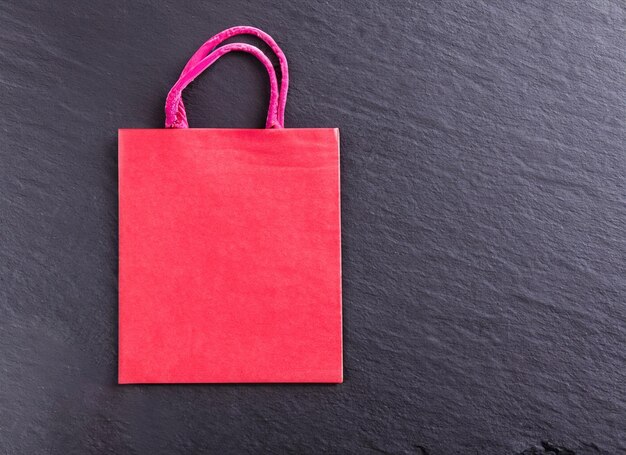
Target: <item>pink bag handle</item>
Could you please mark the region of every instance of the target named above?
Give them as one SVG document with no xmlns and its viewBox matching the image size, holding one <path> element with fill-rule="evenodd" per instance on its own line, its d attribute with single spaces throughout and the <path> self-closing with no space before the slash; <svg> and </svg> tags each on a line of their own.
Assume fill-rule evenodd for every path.
<svg viewBox="0 0 626 455">
<path fill-rule="evenodd" d="M 265 42 L 273 51 L 279 60 L 281 71 L 281 90 L 276 94 L 273 85 L 270 97 L 270 106 L 266 124 L 266 128 L 284 128 L 284 114 L 289 83 L 287 59 L 281 49 L 271 36 L 259 29 L 248 26 L 236 26 L 223 31 L 214 36 L 204 43 L 192 56 L 182 71 L 179 79 L 168 95 L 166 106 L 166 128 L 187 128 L 188 126 L 185 109 L 181 96 L 177 95 L 175 90 L 181 80 L 187 80 L 191 74 L 201 62 L 208 62 L 207 58 L 214 52 L 220 52 L 230 44 L 216 50 L 214 49 L 224 41 L 236 35 L 248 34 L 256 36 Z M 245 47 L 231 50 L 240 50 L 251 53 L 257 57 L 265 66 L 270 76 L 270 84 L 272 81 L 272 72 L 275 80 L 275 72 L 271 62 L 256 48 L 246 44 Z M 192 76 L 190 80 L 182 85 L 181 91 L 199 74 L 216 60 L 231 49 L 220 54 L 196 74 Z M 272 100 L 277 97 L 277 106 L 273 105 Z"/>
<path fill-rule="evenodd" d="M 281 127 L 284 127 L 284 115 L 289 84 L 288 65 L 286 57 L 282 50 L 271 36 L 260 29 L 250 26 L 236 26 L 225 30 L 217 34 L 204 43 L 193 55 L 181 73 L 181 76 L 198 62 L 209 54 L 220 44 L 231 37 L 246 34 L 255 36 L 265 42 L 272 50 L 275 54 L 279 62 L 281 71 L 281 86 L 279 96 L 279 105 L 277 117 Z"/>
<path fill-rule="evenodd" d="M 266 123 L 266 128 L 282 127 L 277 118 L 278 100 L 278 85 L 275 71 L 270 61 L 265 54 L 256 47 L 243 43 L 226 44 L 200 60 L 193 66 L 183 73 L 167 95 L 165 108 L 166 118 L 166 128 L 187 128 L 189 127 L 184 106 L 182 103 L 182 92 L 195 78 L 209 67 L 222 56 L 233 51 L 241 51 L 249 53 L 255 56 L 265 67 L 268 73 L 270 80 L 270 103 Z"/>
</svg>

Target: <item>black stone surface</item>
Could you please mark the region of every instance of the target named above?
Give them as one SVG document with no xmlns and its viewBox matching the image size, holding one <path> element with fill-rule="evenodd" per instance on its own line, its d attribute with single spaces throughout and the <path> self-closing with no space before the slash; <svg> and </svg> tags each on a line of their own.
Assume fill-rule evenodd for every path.
<svg viewBox="0 0 626 455">
<path fill-rule="evenodd" d="M 220 1 L 3 0 L 0 7 L 0 450 L 7 454 L 348 453 L 437 454 L 626 454 L 626 60 L 626 6 L 622 0 L 426 1 Z M 213 33 L 236 24 L 256 25 L 276 37 L 289 58 L 292 82 L 287 112 L 288 127 L 341 127 L 342 164 L 345 384 L 337 386 L 271 385 L 117 386 L 117 211 L 116 128 L 162 126 L 164 97 L 190 54 Z M 185 92 L 192 127 L 262 127 L 268 97 L 265 73 L 251 57 L 230 54 Z"/>
</svg>

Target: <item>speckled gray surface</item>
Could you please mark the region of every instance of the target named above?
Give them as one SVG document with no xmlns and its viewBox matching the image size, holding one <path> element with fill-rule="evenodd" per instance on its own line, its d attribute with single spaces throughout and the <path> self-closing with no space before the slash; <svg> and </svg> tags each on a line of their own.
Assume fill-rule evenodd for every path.
<svg viewBox="0 0 626 455">
<path fill-rule="evenodd" d="M 626 59 L 626 5 L 621 1 L 341 1 L 69 1 L 3 0 L 0 7 L 0 450 L 5 454 L 141 453 L 356 453 L 431 454 L 626 453 Z M 253 24 L 271 33 L 283 47 L 290 61 L 292 86 L 286 112 L 289 127 L 340 127 L 342 134 L 345 384 L 337 386 L 298 385 L 116 386 L 117 214 L 116 128 L 162 126 L 164 98 L 188 56 L 211 34 L 236 24 Z M 268 97 L 264 72 L 249 56 L 227 56 L 185 94 L 191 126 L 261 127 Z"/>
</svg>

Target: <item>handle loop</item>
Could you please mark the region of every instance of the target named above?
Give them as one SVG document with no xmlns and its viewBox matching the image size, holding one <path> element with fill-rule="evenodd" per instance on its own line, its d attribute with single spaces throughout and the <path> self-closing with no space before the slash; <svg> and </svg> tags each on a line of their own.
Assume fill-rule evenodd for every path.
<svg viewBox="0 0 626 455">
<path fill-rule="evenodd" d="M 223 31 L 217 34 L 204 43 L 192 56 L 182 71 L 179 79 L 168 95 L 166 106 L 166 128 L 187 128 L 188 126 L 185 109 L 181 96 L 176 96 L 172 93 L 181 80 L 187 80 L 189 76 L 201 62 L 205 61 L 213 53 L 233 45 L 226 45 L 216 49 L 222 42 L 234 36 L 245 34 L 256 36 L 267 44 L 275 54 L 279 62 L 281 71 L 281 82 L 280 91 L 276 94 L 272 87 L 270 98 L 270 106 L 266 124 L 266 128 L 284 128 L 284 113 L 286 104 L 289 81 L 287 60 L 282 50 L 270 35 L 257 28 L 248 26 L 236 26 Z M 275 71 L 271 63 L 259 49 L 249 45 L 244 45 L 245 49 L 241 48 L 229 50 L 220 54 L 182 86 L 181 91 L 196 77 L 222 55 L 233 50 L 240 50 L 251 53 L 257 57 L 265 66 L 270 76 L 270 83 L 272 83 L 272 72 L 276 80 Z M 277 96 L 276 107 L 271 101 Z M 263 55 L 264 59 L 256 53 Z M 254 50 L 250 50 L 248 46 Z"/>
<path fill-rule="evenodd" d="M 249 53 L 255 56 L 265 67 L 268 73 L 270 81 L 270 100 L 266 123 L 266 128 L 282 127 L 277 118 L 278 100 L 278 87 L 276 74 L 271 62 L 265 54 L 256 47 L 243 43 L 226 44 L 200 60 L 184 72 L 168 94 L 165 107 L 166 115 L 166 128 L 187 128 L 189 127 L 184 106 L 182 102 L 182 92 L 195 78 L 209 67 L 222 56 L 230 52 L 237 51 L 241 51 Z"/>
</svg>

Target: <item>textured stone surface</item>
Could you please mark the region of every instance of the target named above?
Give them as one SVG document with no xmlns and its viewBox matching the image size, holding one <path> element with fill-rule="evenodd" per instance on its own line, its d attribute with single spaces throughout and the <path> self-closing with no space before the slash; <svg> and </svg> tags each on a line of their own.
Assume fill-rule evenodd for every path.
<svg viewBox="0 0 626 455">
<path fill-rule="evenodd" d="M 496 454 L 541 453 L 626 453 L 626 122 L 626 7 L 622 1 L 340 1 L 69 1 L 4 0 L 0 2 L 0 449 L 1 453 L 293 453 Z M 286 112 L 289 127 L 321 126 L 342 128 L 345 384 L 338 386 L 294 385 L 116 386 L 117 127 L 162 127 L 164 97 L 191 52 L 213 33 L 235 24 L 254 24 L 275 36 L 289 57 L 293 85 Z M 250 57 L 229 55 L 185 93 L 191 126 L 262 127 L 268 96 L 264 71 Z"/>
</svg>

